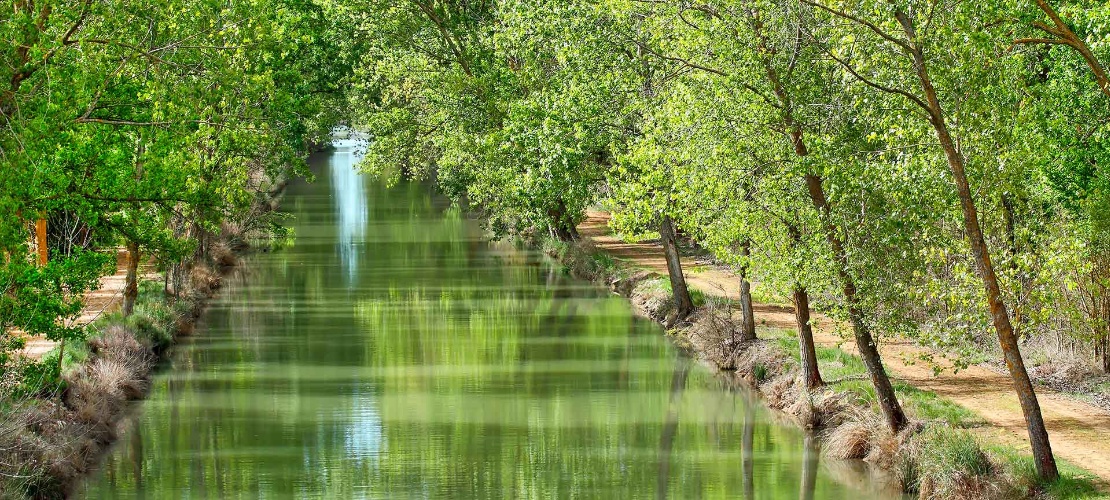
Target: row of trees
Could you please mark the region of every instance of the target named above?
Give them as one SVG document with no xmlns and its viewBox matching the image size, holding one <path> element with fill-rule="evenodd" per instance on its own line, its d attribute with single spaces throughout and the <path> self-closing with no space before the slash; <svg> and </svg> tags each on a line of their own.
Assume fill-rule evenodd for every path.
<svg viewBox="0 0 1110 500">
<path fill-rule="evenodd" d="M 0 240 L 0 374 L 13 368 L 17 351 L 27 336 L 41 336 L 63 342 L 84 337 L 84 329 L 71 321 L 80 313 L 83 293 L 97 286 L 99 276 L 116 272 L 116 247 L 126 247 L 129 263 L 123 311 L 129 314 L 135 302 L 138 262 L 153 259 L 162 269 L 176 271 L 166 285 L 170 292 L 181 287 L 183 263 L 210 250 L 213 235 L 230 225 L 266 224 L 251 211 L 257 197 L 274 188 L 277 178 L 303 171 L 305 149 L 329 132 L 351 48 L 320 7 L 309 1 L 241 0 L 16 0 L 0 11 Z"/>
<path fill-rule="evenodd" d="M 497 235 L 536 230 L 570 241 L 588 206 L 599 201 L 613 209 L 613 227 L 630 236 L 659 232 L 665 250 L 677 306 L 684 314 L 692 311 L 674 241 L 681 232 L 741 272 L 745 338 L 756 336 L 750 303 L 751 280 L 795 302 L 804 378 L 810 388 L 822 385 L 809 325 L 810 302 L 844 321 L 862 355 L 888 425 L 895 432 L 908 424 L 875 345 L 878 334 L 904 334 L 953 351 L 985 344 L 992 329 L 1022 405 L 1040 476 L 1052 480 L 1058 473 L 1019 344 L 1026 338 L 1049 335 L 1110 365 L 1110 187 L 1106 141 L 1110 82 L 1103 64 L 1110 12 L 1099 2 L 883 0 L 603 0 L 593 1 L 477 0 L 462 2 L 353 0 L 327 5 L 333 17 L 353 20 L 353 39 L 363 48 L 350 94 L 358 124 L 373 134 L 364 168 L 387 178 L 434 176 L 445 190 L 484 212 Z"/>
</svg>

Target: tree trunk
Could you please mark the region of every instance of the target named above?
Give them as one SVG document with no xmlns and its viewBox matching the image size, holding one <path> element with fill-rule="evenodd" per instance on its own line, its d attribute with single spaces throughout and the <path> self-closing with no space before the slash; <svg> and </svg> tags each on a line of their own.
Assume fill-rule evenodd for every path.
<svg viewBox="0 0 1110 500">
<path fill-rule="evenodd" d="M 547 210 L 548 222 L 554 233 L 555 237 L 562 241 L 567 242 L 576 240 L 580 237 L 564 202 L 560 200 L 555 208 Z"/>
<path fill-rule="evenodd" d="M 1110 327 L 1108 327 L 1108 331 L 1104 331 L 1103 335 L 1102 358 L 1102 368 L 1105 373 L 1110 374 Z"/>
<path fill-rule="evenodd" d="M 882 362 L 872 335 L 863 318 L 862 310 L 857 305 L 857 287 L 849 271 L 847 255 L 843 243 L 831 218 L 831 211 L 824 193 L 821 177 L 808 172 L 804 178 L 813 206 L 817 209 L 826 238 L 832 250 L 845 301 L 848 306 L 856 343 L 862 357 L 888 423 L 893 432 L 899 432 L 908 421 L 898 401 Z M 797 157 L 802 158 L 810 154 L 804 140 L 802 128 L 793 115 L 791 97 L 770 58 L 764 56 L 762 63 L 769 83 L 782 106 L 782 123 L 789 132 L 789 138 Z M 749 18 L 758 38 L 761 52 L 771 54 L 774 49 L 764 33 L 762 22 L 754 11 L 750 11 Z M 812 338 L 810 333 L 810 345 L 812 348 Z"/>
<path fill-rule="evenodd" d="M 745 259 L 740 269 L 740 304 L 742 316 L 741 335 L 741 341 L 748 342 L 756 340 L 756 335 L 754 313 L 751 295 L 751 285 L 748 279 L 750 248 L 750 240 L 745 240 L 741 247 L 741 255 Z"/>
<path fill-rule="evenodd" d="M 138 243 L 132 241 L 127 244 L 128 256 L 126 279 L 123 296 L 122 312 L 124 316 L 130 316 L 133 312 L 138 292 L 137 286 L 139 261 L 141 257 Z"/>
<path fill-rule="evenodd" d="M 40 266 L 45 266 L 48 261 L 47 232 L 47 221 L 44 217 L 36 220 L 35 224 L 36 236 L 36 241 L 37 259 Z"/>
<path fill-rule="evenodd" d="M 1068 26 L 1054 9 L 1050 6 L 1046 0 L 1035 0 L 1035 4 L 1047 15 L 1053 23 L 1052 27 L 1042 23 L 1033 23 L 1035 27 L 1058 38 L 1057 40 L 1035 38 L 1031 39 L 1019 39 L 1014 43 L 1036 43 L 1061 44 L 1069 46 L 1076 50 L 1084 59 L 1095 77 L 1098 88 L 1106 96 L 1110 97 L 1110 76 L 1083 38 L 1076 35 L 1072 29 Z"/>
<path fill-rule="evenodd" d="M 977 209 L 966 174 L 964 160 L 948 130 L 942 108 L 928 73 L 923 53 L 918 43 L 913 23 L 903 11 L 896 11 L 895 15 L 906 34 L 914 64 L 914 68 L 925 96 L 930 122 L 943 149 L 957 188 L 963 214 L 965 233 L 971 249 L 977 272 L 983 283 L 993 324 L 1025 418 L 1038 476 L 1044 481 L 1055 481 L 1059 476 L 1037 397 L 1025 366 L 1006 306 L 1002 298 L 998 280 L 978 217 Z"/>
<path fill-rule="evenodd" d="M 669 216 L 663 216 L 660 225 L 660 234 L 673 295 L 678 316 L 681 320 L 687 317 L 695 310 L 683 273 L 672 220 Z"/>
<path fill-rule="evenodd" d="M 1101 313 L 1100 317 L 1102 334 L 1101 358 L 1103 371 L 1110 375 L 1110 298 L 1106 295 L 1108 291 L 1106 287 L 1102 287 L 1100 298 L 1101 305 L 1100 309 Z"/>
<path fill-rule="evenodd" d="M 793 292 L 794 306 L 797 325 L 802 373 L 803 380 L 807 389 L 814 389 L 824 385 L 819 369 L 810 321 L 808 293 L 804 286 L 795 285 Z"/>
<path fill-rule="evenodd" d="M 561 223 L 557 221 L 553 221 L 551 227 L 552 231 L 552 235 L 559 240 L 563 242 L 569 242 L 574 240 L 572 235 Z"/>
<path fill-rule="evenodd" d="M 893 433 L 898 433 L 908 424 L 908 420 L 898 400 L 884 366 L 874 338 L 866 322 L 858 301 L 858 290 L 853 278 L 848 269 L 848 258 L 842 241 L 831 218 L 831 209 L 823 188 L 823 181 L 818 175 L 806 174 L 805 178 L 810 198 L 822 221 L 825 235 L 833 254 L 838 276 L 841 282 L 843 295 L 848 308 L 849 316 L 858 350 L 866 367 L 888 425 Z M 796 132 L 795 141 L 801 145 L 801 134 Z M 804 144 L 800 147 L 804 152 Z"/>
</svg>

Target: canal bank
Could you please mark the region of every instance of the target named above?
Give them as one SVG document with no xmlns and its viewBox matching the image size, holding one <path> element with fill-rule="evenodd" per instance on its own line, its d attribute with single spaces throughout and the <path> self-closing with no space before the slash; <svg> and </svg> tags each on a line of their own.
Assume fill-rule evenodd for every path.
<svg viewBox="0 0 1110 500">
<path fill-rule="evenodd" d="M 635 317 L 625 300 L 596 285 L 569 278 L 539 252 L 489 244 L 482 229 L 426 186 L 402 183 L 391 190 L 354 172 L 355 153 L 341 146 L 337 153 L 316 157 L 317 182 L 291 184 L 283 209 L 293 215 L 289 223 L 296 242 L 279 252 L 258 254 L 227 279 L 199 329 L 171 352 L 168 368 L 154 376 L 149 397 L 123 427 L 119 442 L 79 493 L 89 498 L 221 497 L 356 497 L 491 498 L 524 497 L 653 498 L 724 497 L 749 493 L 764 498 L 891 498 L 892 493 L 869 488 L 866 472 L 848 471 L 838 462 L 822 460 L 805 433 L 785 424 L 676 349 L 654 323 Z M 846 487 L 845 475 L 865 487 Z"/>
<path fill-rule="evenodd" d="M 218 232 L 207 236 L 208 245 L 182 264 L 184 277 L 171 295 L 161 273 L 158 280 L 142 283 L 133 314 L 126 317 L 97 303 L 88 307 L 99 309 L 88 326 L 90 335 L 84 342 L 68 345 L 39 341 L 40 351 L 23 355 L 41 359 L 44 369 L 54 368 L 56 374 L 40 373 L 39 381 L 25 380 L 16 382 L 32 388 L 22 399 L 4 402 L 0 436 L 0 450 L 5 455 L 0 464 L 0 498 L 69 498 L 83 479 L 97 466 L 107 449 L 118 440 L 120 424 L 148 393 L 151 377 L 174 344 L 191 333 L 222 284 L 222 279 L 233 271 L 250 251 L 266 250 L 269 243 L 258 240 L 256 232 L 224 224 Z M 281 178 L 264 183 L 270 188 L 260 192 L 250 211 L 261 218 L 278 207 L 288 181 Z M 36 372 L 26 372 L 22 376 L 33 377 Z"/>
<path fill-rule="evenodd" d="M 1049 392 L 1047 409 L 1055 439 L 1063 439 L 1066 458 L 1075 458 L 1075 464 L 1062 460 L 1063 479 L 1052 485 L 1038 482 L 1026 444 L 1008 433 L 1024 433 L 1020 411 L 1000 405 L 993 391 L 1002 391 L 1004 399 L 1012 399 L 1008 381 L 992 373 L 992 388 L 967 391 L 983 376 L 973 372 L 966 384 L 941 383 L 930 368 L 905 359 L 922 360 L 926 349 L 901 345 L 883 347 L 884 357 L 897 367 L 893 374 L 900 401 L 914 422 L 897 436 L 884 429 L 864 367 L 846 339 L 835 332 L 832 320 L 820 314 L 813 314 L 819 362 L 827 383 L 820 389 L 808 392 L 800 384 L 792 308 L 755 303 L 759 340 L 747 343 L 738 341 L 741 319 L 736 290 L 740 279 L 728 270 L 698 264 L 699 272 L 684 271 L 694 290 L 698 308 L 692 316 L 681 320 L 675 313 L 661 248 L 653 242 L 627 243 L 609 234 L 607 214 L 593 213 L 577 228 L 583 239 L 569 243 L 543 237 L 529 244 L 542 248 L 573 275 L 608 286 L 613 292 L 628 299 L 638 312 L 664 326 L 675 342 L 716 371 L 721 378 L 757 393 L 764 404 L 814 435 L 826 456 L 836 459 L 862 460 L 888 472 L 890 478 L 908 492 L 923 498 L 1102 498 L 1107 490 L 1105 477 L 1086 469 L 1106 458 L 1098 450 L 1105 415 L 1099 412 L 1078 423 L 1057 415 L 1053 405 L 1076 406 L 1074 402 L 1060 402 Z M 990 418 L 984 418 L 982 404 L 992 404 Z M 999 412 L 1013 414 L 1001 424 Z"/>
</svg>

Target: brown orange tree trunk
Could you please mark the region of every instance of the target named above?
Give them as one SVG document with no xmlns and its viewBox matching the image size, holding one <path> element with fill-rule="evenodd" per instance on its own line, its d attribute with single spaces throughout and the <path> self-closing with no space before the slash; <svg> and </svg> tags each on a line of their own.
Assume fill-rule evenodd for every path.
<svg viewBox="0 0 1110 500">
<path fill-rule="evenodd" d="M 894 432 L 900 431 L 908 422 L 884 367 L 872 333 L 865 320 L 862 309 L 858 305 L 858 289 L 854 279 L 849 271 L 847 255 L 836 225 L 831 217 L 831 212 L 820 177 L 812 172 L 806 172 L 804 179 L 811 202 L 821 219 L 823 232 L 832 250 L 834 263 L 848 310 L 857 347 L 860 352 L 890 429 Z M 757 11 L 749 10 L 749 23 L 759 42 L 759 51 L 766 79 L 779 103 L 782 129 L 788 132 L 788 138 L 797 158 L 804 158 L 810 154 L 804 140 L 802 124 L 794 117 L 792 97 L 770 57 L 776 52 L 766 34 Z"/>
<path fill-rule="evenodd" d="M 47 264 L 49 255 L 48 253 L 47 230 L 47 221 L 45 217 L 43 217 L 36 220 L 35 225 L 37 260 L 40 266 L 44 266 Z"/>
<path fill-rule="evenodd" d="M 1038 475 L 1042 480 L 1053 481 L 1059 476 L 1039 403 L 1019 349 L 1018 340 L 1005 303 L 978 216 L 978 211 L 966 173 L 965 161 L 949 131 L 944 112 L 931 79 L 922 48 L 918 43 L 914 23 L 905 12 L 899 10 L 894 13 L 906 36 L 906 48 L 913 59 L 913 66 L 924 96 L 924 102 L 917 103 L 927 111 L 929 121 L 943 150 L 956 186 L 963 216 L 964 231 L 969 244 L 976 269 L 984 288 L 991 319 L 995 330 L 1027 424 L 1027 429 Z"/>
<path fill-rule="evenodd" d="M 682 271 L 680 255 L 678 251 L 676 237 L 672 219 L 668 216 L 663 216 L 660 225 L 660 234 L 670 282 L 678 316 L 681 320 L 694 312 L 694 306 Z"/>
<path fill-rule="evenodd" d="M 138 243 L 132 241 L 127 244 L 128 255 L 126 279 L 123 295 L 122 311 L 124 316 L 129 316 L 133 313 L 138 293 L 138 266 L 141 255 Z"/>
<path fill-rule="evenodd" d="M 805 178 L 811 202 L 821 217 L 825 234 L 833 255 L 857 346 L 867 370 L 884 415 L 891 430 L 896 433 L 902 430 L 909 422 L 899 402 L 883 363 L 876 342 L 866 321 L 862 310 L 859 306 L 857 285 L 854 279 L 848 271 L 848 262 L 847 253 L 832 220 L 831 210 L 824 191 L 822 178 L 813 174 L 807 174 Z M 801 139 L 799 134 L 798 138 L 799 144 Z"/>
<path fill-rule="evenodd" d="M 793 298 L 797 328 L 803 381 L 807 389 L 814 389 L 824 385 L 819 369 L 814 341 L 809 308 L 809 300 L 808 293 L 805 287 L 801 285 L 795 285 L 793 292 Z"/>
<path fill-rule="evenodd" d="M 741 252 L 744 262 L 740 269 L 740 284 L 739 295 L 742 318 L 742 322 L 740 330 L 740 335 L 741 341 L 748 342 L 756 340 L 756 335 L 754 313 L 751 294 L 751 284 L 748 278 L 750 266 L 748 262 L 750 255 L 750 240 L 745 240 L 741 246 Z"/>
</svg>

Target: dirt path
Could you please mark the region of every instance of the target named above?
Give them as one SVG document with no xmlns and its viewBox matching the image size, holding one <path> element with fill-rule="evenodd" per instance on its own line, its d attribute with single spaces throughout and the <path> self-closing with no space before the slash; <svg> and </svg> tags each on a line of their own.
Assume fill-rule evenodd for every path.
<svg viewBox="0 0 1110 500">
<path fill-rule="evenodd" d="M 81 314 L 73 321 L 73 325 L 85 325 L 94 321 L 102 315 L 116 310 L 121 306 L 123 292 L 126 282 L 126 266 L 128 258 L 126 250 L 118 249 L 117 254 L 116 274 L 100 277 L 100 287 L 85 294 L 85 302 Z M 42 337 L 33 337 L 28 339 L 22 352 L 24 356 L 34 359 L 38 359 L 53 349 L 57 343 Z M 151 263 L 140 266 L 141 277 L 145 279 L 153 279 L 159 277 Z"/>
<path fill-rule="evenodd" d="M 1009 378 L 984 367 L 973 366 L 953 374 L 950 364 L 940 363 L 946 370 L 936 377 L 930 364 L 913 361 L 929 350 L 908 343 L 887 341 L 880 347 L 884 363 L 891 375 L 917 387 L 934 392 L 976 413 L 989 423 L 1006 431 L 1001 437 L 1007 442 L 1029 448 L 1024 418 Z M 1037 392 L 1055 454 L 1110 482 L 1110 415 L 1098 407 L 1074 400 L 1045 388 L 1038 388 Z M 591 240 L 596 247 L 629 264 L 665 275 L 667 271 L 661 247 L 655 242 L 626 243 L 612 235 L 608 228 L 608 213 L 590 212 L 587 219 L 578 228 L 580 233 Z M 739 295 L 739 278 L 728 270 L 711 269 L 692 272 L 686 271 L 688 284 L 704 293 L 737 299 Z M 793 312 L 779 306 L 755 304 L 756 320 L 764 327 L 795 329 Z M 831 319 L 815 314 L 815 342 L 824 346 L 837 346 L 854 353 L 854 345 L 835 333 Z"/>
</svg>

